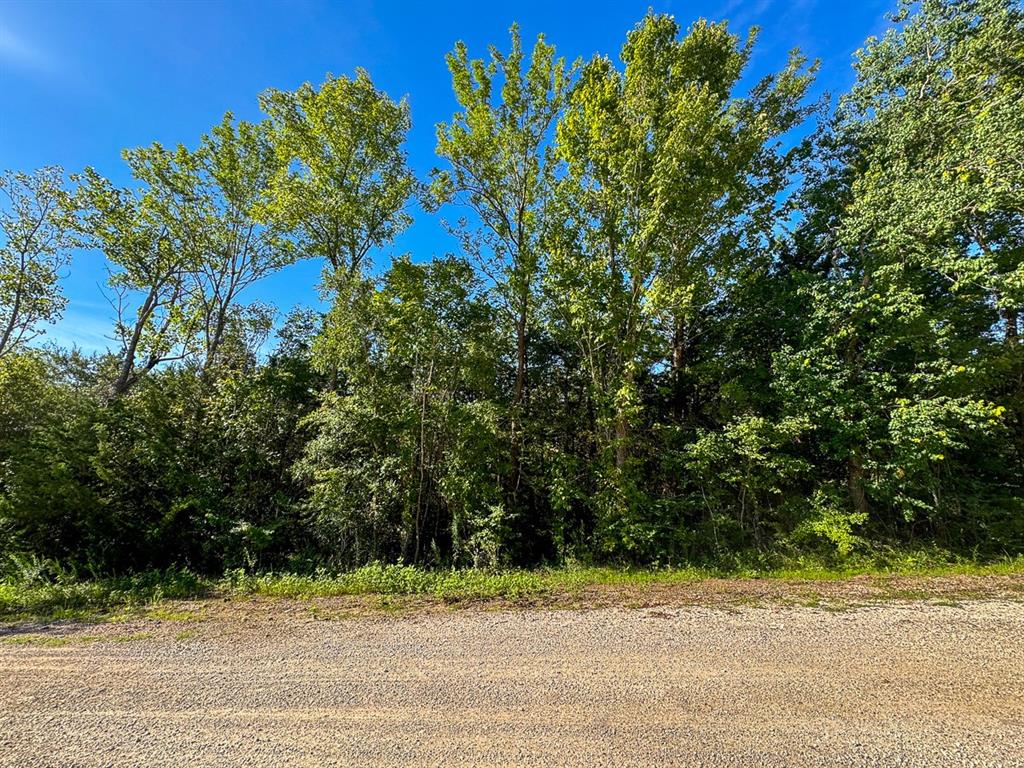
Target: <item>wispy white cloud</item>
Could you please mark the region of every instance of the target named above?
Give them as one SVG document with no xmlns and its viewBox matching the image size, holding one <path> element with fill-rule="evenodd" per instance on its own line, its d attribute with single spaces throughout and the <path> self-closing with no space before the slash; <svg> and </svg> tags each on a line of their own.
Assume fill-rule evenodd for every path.
<svg viewBox="0 0 1024 768">
<path fill-rule="evenodd" d="M 713 20 L 729 20 L 731 28 L 740 29 L 762 23 L 768 10 L 775 4 L 776 0 L 724 0 L 710 17 Z"/>
<path fill-rule="evenodd" d="M 50 73 L 58 69 L 58 63 L 54 57 L 42 48 L 34 44 L 24 36 L 18 34 L 0 20 L 0 65 L 4 63 L 28 70 Z"/>
<path fill-rule="evenodd" d="M 738 9 L 742 6 L 744 0 L 725 0 L 710 14 L 709 18 L 716 21 L 728 18 Z"/>
<path fill-rule="evenodd" d="M 88 303 L 75 300 L 61 320 L 53 326 L 47 329 L 47 333 L 44 339 L 66 347 L 77 346 L 87 353 L 96 352 L 105 352 L 114 345 L 110 336 L 113 326 L 113 321 L 109 316 L 109 305 L 105 313 L 98 309 L 82 311 L 83 307 L 78 307 L 74 305 Z"/>
</svg>

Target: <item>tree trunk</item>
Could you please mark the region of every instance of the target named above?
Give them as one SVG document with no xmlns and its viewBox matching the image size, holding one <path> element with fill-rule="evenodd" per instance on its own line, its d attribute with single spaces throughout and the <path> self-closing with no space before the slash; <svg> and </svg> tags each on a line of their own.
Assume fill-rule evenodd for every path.
<svg viewBox="0 0 1024 768">
<path fill-rule="evenodd" d="M 136 320 L 131 338 L 125 348 L 124 357 L 120 366 L 118 375 L 111 388 L 112 392 L 112 399 L 117 399 L 127 392 L 132 383 L 135 361 L 144 328 L 150 316 L 156 308 L 157 298 L 157 292 L 155 288 L 150 290 Z"/>
<path fill-rule="evenodd" d="M 856 452 L 848 460 L 848 485 L 852 504 L 856 512 L 869 515 L 870 509 L 864 483 L 865 472 L 861 458 Z"/>
<path fill-rule="evenodd" d="M 140 322 L 135 328 L 131 339 L 126 347 L 123 359 L 121 363 L 117 377 L 112 386 L 112 395 L 114 399 L 122 396 L 127 392 L 131 384 L 137 350 L 141 336 L 142 326 Z"/>
<path fill-rule="evenodd" d="M 527 357 L 527 334 L 528 300 L 524 295 L 521 300 L 520 310 L 516 322 L 517 359 L 516 374 L 511 414 L 511 461 L 512 465 L 511 476 L 513 497 L 518 490 L 521 480 L 521 469 L 523 441 L 522 426 L 526 396 L 528 358 Z"/>
<path fill-rule="evenodd" d="M 620 470 L 624 469 L 629 459 L 629 448 L 628 444 L 629 432 L 628 422 L 624 413 L 617 413 L 615 428 L 615 437 L 616 441 L 615 452 L 615 456 L 616 468 Z"/>
<path fill-rule="evenodd" d="M 204 374 L 211 368 L 223 339 L 227 320 L 227 306 L 218 309 L 217 314 L 217 319 L 214 327 L 214 331 L 208 342 L 206 352 L 201 370 Z"/>
<path fill-rule="evenodd" d="M 11 310 L 11 314 L 8 323 L 0 340 L 0 356 L 9 351 L 8 346 L 14 330 L 20 310 L 21 298 L 22 291 L 20 281 Z"/>
<path fill-rule="evenodd" d="M 419 478 L 414 527 L 414 551 L 413 564 L 418 566 L 420 557 L 422 530 L 422 506 L 426 473 L 426 420 L 429 394 L 435 362 L 431 360 L 426 380 L 421 393 L 421 403 L 419 441 Z"/>
<path fill-rule="evenodd" d="M 1005 339 L 1007 343 L 1012 346 L 1017 346 L 1019 342 L 1019 314 L 1017 308 L 1004 308 L 1002 313 L 1005 324 Z"/>
<path fill-rule="evenodd" d="M 12 335 L 17 324 L 19 314 L 23 295 L 26 260 L 24 254 L 21 255 L 17 286 L 15 293 L 15 297 L 11 307 L 11 313 L 2 337 L 0 340 L 0 356 L 9 351 L 8 346 L 11 342 Z"/>
<path fill-rule="evenodd" d="M 677 322 L 673 335 L 671 357 L 671 410 L 676 420 L 681 421 L 685 408 L 683 385 L 684 368 L 687 356 L 686 333 L 685 321 L 681 319 Z"/>
</svg>

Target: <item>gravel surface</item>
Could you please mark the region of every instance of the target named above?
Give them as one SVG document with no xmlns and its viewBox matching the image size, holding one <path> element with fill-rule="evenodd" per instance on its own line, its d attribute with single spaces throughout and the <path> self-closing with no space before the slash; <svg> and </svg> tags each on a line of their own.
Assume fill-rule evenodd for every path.
<svg viewBox="0 0 1024 768">
<path fill-rule="evenodd" d="M 875 605 L 839 612 L 803 607 L 619 607 L 590 610 L 476 610 L 419 612 L 323 620 L 306 604 L 242 605 L 199 621 L 140 620 L 121 624 L 0 627 L 0 763 L 4 766 L 557 766 L 950 766 L 1024 766 L 1024 603 L 989 599 L 952 605 L 917 603 Z"/>
</svg>

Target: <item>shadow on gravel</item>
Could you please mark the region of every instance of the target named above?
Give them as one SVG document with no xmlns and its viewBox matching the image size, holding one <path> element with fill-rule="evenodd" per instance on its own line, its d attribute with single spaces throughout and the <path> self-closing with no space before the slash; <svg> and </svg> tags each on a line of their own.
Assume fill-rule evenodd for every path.
<svg viewBox="0 0 1024 768">
<path fill-rule="evenodd" d="M 66 626 L 58 626 L 48 622 L 39 622 L 27 621 L 14 624 L 0 624 L 0 639 L 27 634 L 40 634 L 44 633 L 58 635 L 66 634 L 69 628 Z"/>
</svg>

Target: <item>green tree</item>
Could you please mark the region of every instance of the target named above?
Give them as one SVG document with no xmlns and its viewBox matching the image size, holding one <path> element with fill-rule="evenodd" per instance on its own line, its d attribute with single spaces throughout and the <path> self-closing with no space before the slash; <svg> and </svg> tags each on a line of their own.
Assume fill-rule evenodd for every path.
<svg viewBox="0 0 1024 768">
<path fill-rule="evenodd" d="M 269 122 L 253 124 L 241 120 L 237 124 L 228 113 L 219 125 L 201 139 L 200 146 L 192 156 L 189 182 L 185 190 L 194 218 L 195 233 L 189 240 L 197 250 L 195 272 L 190 281 L 190 301 L 196 308 L 200 323 L 200 365 L 205 371 L 219 362 L 226 337 L 237 340 L 248 336 L 261 343 L 268 331 L 272 315 L 264 305 L 240 305 L 240 294 L 252 284 L 292 262 L 296 254 L 282 223 L 275 216 L 271 185 L 279 171 L 279 154 Z"/>
<path fill-rule="evenodd" d="M 339 369 L 343 385 L 339 393 L 329 393 L 309 421 L 314 435 L 298 468 L 311 485 L 311 505 L 326 545 L 338 561 L 356 565 L 377 558 L 402 556 L 410 563 L 496 561 L 503 543 L 501 529 L 505 518 L 498 484 L 497 415 L 492 401 L 496 353 L 491 309 L 478 298 L 479 286 L 469 263 L 449 257 L 418 266 L 405 258 L 396 260 L 377 288 L 366 282 L 347 310 L 327 319 L 319 352 L 334 358 L 326 367 Z"/>
<path fill-rule="evenodd" d="M 104 567 L 100 552 L 117 537 L 102 509 L 96 504 L 90 461 L 96 450 L 93 430 L 98 406 L 87 390 L 64 381 L 59 367 L 51 356 L 37 349 L 0 357 L 0 549 L 4 556 L 22 554 L 70 565 Z"/>
<path fill-rule="evenodd" d="M 194 269 L 194 251 L 181 245 L 180 226 L 185 217 L 178 218 L 168 199 L 174 193 L 159 187 L 134 191 L 115 187 L 91 168 L 86 168 L 78 193 L 82 210 L 81 230 L 91 244 L 102 251 L 108 262 L 109 273 L 108 284 L 113 294 L 112 303 L 116 313 L 114 335 L 119 345 L 119 366 L 111 386 L 112 397 L 120 397 L 142 378 L 161 364 L 185 358 L 193 348 L 197 319 L 188 309 L 188 280 Z M 170 167 L 172 154 L 156 145 L 147 153 L 159 167 Z"/>
<path fill-rule="evenodd" d="M 237 351 L 257 348 L 269 332 L 273 314 L 265 304 L 242 305 L 240 296 L 247 287 L 295 259 L 295 251 L 275 213 L 270 187 L 279 170 L 279 158 L 268 123 L 235 122 L 229 113 L 193 151 L 180 144 L 174 151 L 157 144 L 124 152 L 124 157 L 140 185 L 139 190 L 117 189 L 90 168 L 83 174 L 79 197 L 84 209 L 80 227 L 111 264 L 110 284 L 117 316 L 115 334 L 121 345 L 121 365 L 112 386 L 113 395 L 120 396 L 150 371 L 165 363 L 187 359 L 206 371 L 221 361 L 225 346 Z"/>
<path fill-rule="evenodd" d="M 395 102 L 374 86 L 366 70 L 358 69 L 355 78 L 329 76 L 318 89 L 307 82 L 294 92 L 270 89 L 260 96 L 261 107 L 271 117 L 280 166 L 274 185 L 274 213 L 297 238 L 297 247 L 304 255 L 326 259 L 331 271 L 344 276 L 361 273 L 372 250 L 387 244 L 412 221 L 405 208 L 418 188 L 402 147 L 411 124 L 407 101 Z"/>
<path fill-rule="evenodd" d="M 569 171 L 561 186 L 560 212 L 566 224 L 555 227 L 549 238 L 551 251 L 549 288 L 553 318 L 566 338 L 577 345 L 589 372 L 596 405 L 601 454 L 605 454 L 603 532 L 607 548 L 641 551 L 652 542 L 654 528 L 642 509 L 648 506 L 640 480 L 641 453 L 652 444 L 635 433 L 650 422 L 644 406 L 643 381 L 666 362 L 674 373 L 676 410 L 679 415 L 679 380 L 693 350 L 695 318 L 721 295 L 738 268 L 732 261 L 765 238 L 778 211 L 777 198 L 788 181 L 797 153 L 780 149 L 780 138 L 808 113 L 801 105 L 812 77 L 796 52 L 782 73 L 764 78 L 745 98 L 732 95 L 752 51 L 753 33 L 743 45 L 723 24 L 696 23 L 683 39 L 673 18 L 650 14 L 630 33 L 622 52 L 624 72 L 600 56 L 585 66 L 558 127 L 558 151 Z"/>
<path fill-rule="evenodd" d="M 985 290 L 1002 315 L 1002 335 L 1008 344 L 1017 345 L 1019 309 L 1024 303 L 1024 165 L 1024 118 L 1019 107 L 1024 94 L 1024 12 L 1015 0 L 901 0 L 893 19 L 896 26 L 879 39 L 870 39 L 857 60 L 857 84 L 844 102 L 845 118 L 858 133 L 865 149 L 864 172 L 857 178 L 847 227 L 849 240 L 870 240 L 874 249 L 942 274 L 955 291 Z"/>
<path fill-rule="evenodd" d="M 446 59 L 460 110 L 451 121 L 437 126 L 437 154 L 449 163 L 448 169 L 434 171 L 432 191 L 438 202 L 457 201 L 473 211 L 475 227 L 463 218 L 457 228 L 465 252 L 474 259 L 482 273 L 495 284 L 495 293 L 515 337 L 515 372 L 510 407 L 511 472 L 510 485 L 514 496 L 520 485 L 523 426 L 528 394 L 529 336 L 534 320 L 538 276 L 542 267 L 541 231 L 543 217 L 550 204 L 555 176 L 551 143 L 554 124 L 565 103 L 572 73 L 540 35 L 527 61 L 517 25 L 511 28 L 511 50 L 506 54 L 491 46 L 489 61 L 470 59 L 466 45 L 460 41 Z"/>
<path fill-rule="evenodd" d="M 1024 122 L 1011 104 L 1022 92 L 1022 15 L 1014 2 L 902 2 L 894 19 L 898 26 L 868 44 L 857 59 L 858 82 L 841 106 L 838 130 L 839 154 L 811 188 L 813 211 L 804 229 L 804 240 L 820 250 L 819 268 L 802 289 L 811 309 L 800 348 L 785 350 L 778 358 L 779 386 L 787 409 L 815 419 L 826 457 L 842 466 L 854 511 L 895 533 L 899 519 L 888 519 L 887 509 L 909 522 L 926 516 L 938 527 L 963 508 L 963 473 L 969 445 L 991 444 L 1006 407 L 994 402 L 991 330 L 996 324 L 995 306 L 1002 310 L 1005 353 L 997 366 L 1021 370 L 1016 335 L 1020 254 L 1020 170 L 1009 158 L 1021 153 Z M 993 455 L 1008 455 L 1005 442 Z"/>
<path fill-rule="evenodd" d="M 73 199 L 65 189 L 63 169 L 52 165 L 30 174 L 6 172 L 0 176 L 0 291 L 0 357 L 13 353 L 43 332 L 40 326 L 57 321 L 67 303 L 59 287 L 60 269 L 69 263 L 69 251 L 75 245 Z"/>
</svg>

